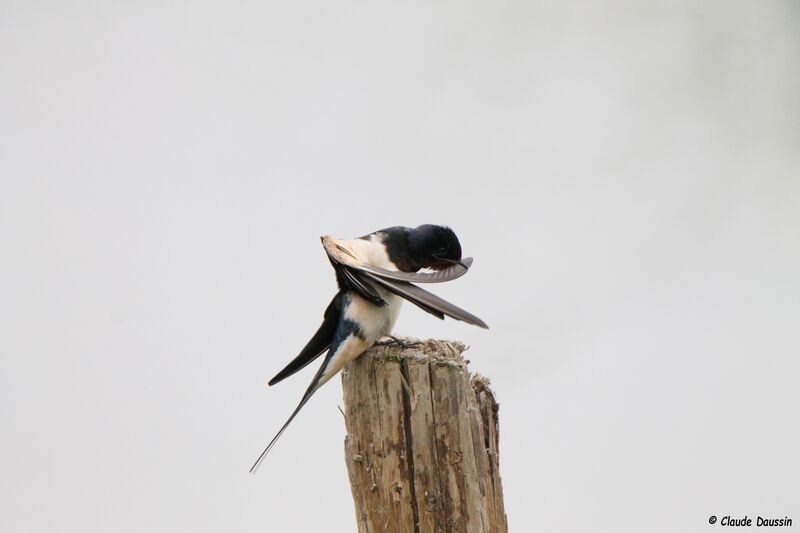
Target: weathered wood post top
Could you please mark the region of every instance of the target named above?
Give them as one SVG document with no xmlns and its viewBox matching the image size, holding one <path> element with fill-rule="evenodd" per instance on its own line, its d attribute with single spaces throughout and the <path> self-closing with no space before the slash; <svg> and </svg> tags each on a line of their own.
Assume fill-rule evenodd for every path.
<svg viewBox="0 0 800 533">
<path fill-rule="evenodd" d="M 469 373 L 463 356 L 464 343 L 450 341 L 402 339 L 408 346 L 375 346 L 345 367 L 342 374 L 347 434 L 345 441 L 346 462 L 355 505 L 359 533 L 408 532 L 477 532 L 507 532 L 498 457 L 498 406 L 486 379 Z"/>
</svg>

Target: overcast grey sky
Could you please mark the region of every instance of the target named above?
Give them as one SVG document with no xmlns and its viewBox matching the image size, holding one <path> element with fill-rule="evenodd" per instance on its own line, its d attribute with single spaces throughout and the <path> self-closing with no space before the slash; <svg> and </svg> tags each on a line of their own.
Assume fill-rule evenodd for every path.
<svg viewBox="0 0 800 533">
<path fill-rule="evenodd" d="M 788 515 L 800 524 L 799 352 L 800 292 L 800 4 L 794 1 L 519 2 L 73 2 L 0 0 L 0 530 L 79 532 L 355 531 L 344 460 L 340 382 L 335 379 L 313 398 L 254 477 L 247 469 L 302 395 L 314 369 L 268 390 L 264 382 L 297 353 L 317 327 L 336 284 L 318 236 L 353 237 L 390 225 L 449 224 L 476 263 L 468 275 L 435 291 L 487 320 L 489 331 L 437 319 L 406 305 L 396 326 L 398 334 L 465 340 L 472 369 L 491 377 L 501 405 L 501 468 L 511 531 L 706 532 L 708 515 Z"/>
</svg>

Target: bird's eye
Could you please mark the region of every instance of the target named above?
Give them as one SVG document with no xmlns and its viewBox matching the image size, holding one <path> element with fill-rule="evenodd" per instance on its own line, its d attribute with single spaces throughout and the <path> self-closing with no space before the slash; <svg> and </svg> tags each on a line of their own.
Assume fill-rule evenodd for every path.
<svg viewBox="0 0 800 533">
<path fill-rule="evenodd" d="M 443 253 L 446 252 L 446 248 L 443 246 L 441 247 L 440 247 L 438 251 L 439 253 Z"/>
</svg>

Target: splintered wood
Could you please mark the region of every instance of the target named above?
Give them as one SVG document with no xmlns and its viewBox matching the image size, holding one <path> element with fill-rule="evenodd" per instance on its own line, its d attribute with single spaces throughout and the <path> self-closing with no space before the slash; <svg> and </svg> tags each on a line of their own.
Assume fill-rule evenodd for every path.
<svg viewBox="0 0 800 533">
<path fill-rule="evenodd" d="M 345 367 L 342 373 L 347 434 L 345 441 L 346 462 L 355 505 L 359 533 L 407 532 L 412 533 L 505 533 L 507 528 L 499 469 L 497 404 L 485 378 L 469 375 L 466 363 L 461 355 L 465 348 L 462 343 L 429 340 L 404 348 L 393 346 L 375 346 Z"/>
</svg>

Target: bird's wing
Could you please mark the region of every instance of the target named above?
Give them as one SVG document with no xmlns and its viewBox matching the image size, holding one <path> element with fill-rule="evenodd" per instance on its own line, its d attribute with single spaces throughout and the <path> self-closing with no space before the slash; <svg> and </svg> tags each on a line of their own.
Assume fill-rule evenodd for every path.
<svg viewBox="0 0 800 533">
<path fill-rule="evenodd" d="M 365 285 L 373 289 L 372 285 L 379 285 L 411 302 L 427 312 L 441 319 L 446 315 L 459 320 L 488 329 L 486 323 L 474 315 L 411 283 L 415 282 L 432 283 L 449 281 L 465 274 L 472 263 L 472 258 L 464 258 L 461 264 L 455 264 L 445 269 L 432 273 L 410 273 L 391 271 L 365 264 L 340 241 L 330 236 L 323 236 L 321 239 L 326 252 L 340 279 L 345 276 L 354 286 Z"/>
<path fill-rule="evenodd" d="M 446 315 L 458 320 L 487 329 L 488 325 L 482 320 L 476 316 L 409 282 L 382 278 L 365 270 L 355 275 L 359 277 L 365 277 L 414 304 L 426 311 L 441 319 Z"/>
<path fill-rule="evenodd" d="M 473 261 L 471 257 L 463 258 L 460 264 L 455 264 L 443 270 L 432 272 L 407 272 L 393 271 L 366 264 L 361 261 L 345 246 L 335 238 L 328 236 L 322 236 L 321 240 L 328 256 L 335 268 L 341 265 L 360 271 L 369 273 L 384 279 L 417 283 L 438 283 L 450 281 L 459 278 L 467 272 Z"/>
<path fill-rule="evenodd" d="M 268 383 L 271 386 L 294 374 L 316 359 L 329 348 L 334 336 L 339 319 L 341 315 L 341 293 L 337 293 L 333 298 L 325 311 L 323 322 L 317 331 L 302 350 L 299 355 L 292 360 L 288 365 L 272 378 Z"/>
<path fill-rule="evenodd" d="M 353 268 L 375 275 L 382 278 L 399 281 L 422 283 L 438 283 L 450 281 L 458 278 L 462 276 L 467 272 L 473 261 L 472 257 L 466 257 L 461 260 L 461 264 L 455 264 L 445 269 L 432 272 L 410 272 L 392 271 L 377 267 L 361 263 L 354 265 L 347 265 Z"/>
<path fill-rule="evenodd" d="M 341 291 L 353 291 L 366 300 L 378 306 L 385 306 L 386 303 L 371 283 L 367 280 L 355 275 L 355 271 L 336 261 L 328 256 L 337 276 L 337 282 Z"/>
</svg>

